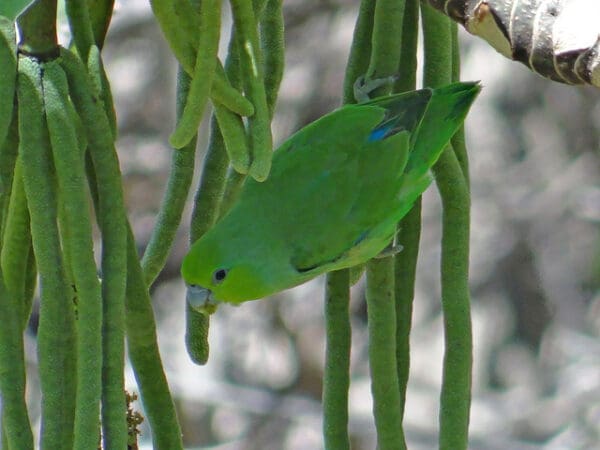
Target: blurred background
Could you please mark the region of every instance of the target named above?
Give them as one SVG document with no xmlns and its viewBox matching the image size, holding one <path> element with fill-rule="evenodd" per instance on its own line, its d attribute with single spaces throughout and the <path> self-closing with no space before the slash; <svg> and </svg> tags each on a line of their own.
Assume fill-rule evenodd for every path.
<svg viewBox="0 0 600 450">
<path fill-rule="evenodd" d="M 600 449 L 600 89 L 569 87 L 548 81 L 497 54 L 489 45 L 461 30 L 463 80 L 481 80 L 484 88 L 467 121 L 467 138 L 471 164 L 472 198 L 471 284 L 474 334 L 474 377 L 470 448 L 487 450 Z M 188 358 L 184 344 L 184 288 L 178 268 L 188 246 L 188 210 L 167 266 L 152 290 L 163 362 L 178 408 L 187 448 L 230 450 L 322 449 L 320 400 L 324 356 L 323 283 L 322 278 L 264 301 L 249 302 L 240 307 L 223 307 L 212 317 L 210 335 L 211 353 L 207 366 L 197 367 Z M 174 124 L 176 65 L 145 0 L 119 1 L 105 48 L 105 60 L 115 99 L 119 128 L 119 148 L 128 208 L 141 253 L 148 241 L 168 175 L 171 151 L 166 142 Z M 344 70 L 359 4 L 358 0 L 286 0 L 284 8 L 286 27 L 286 67 L 272 128 L 276 143 L 340 104 Z M 412 337 L 411 371 L 404 427 L 411 450 L 437 449 L 437 422 L 443 351 L 439 296 L 440 206 L 434 186 L 425 194 L 422 243 L 418 270 Z M 375 449 L 367 352 L 366 310 L 361 282 L 353 290 L 352 310 L 353 330 L 350 430 L 353 449 Z M 208 132 L 205 124 L 201 130 L 199 170 Z M 142 425 L 141 448 L 150 448 L 149 431 Z M 128 373 L 128 389 L 136 391 L 132 373 Z M 34 368 L 33 338 L 29 337 L 31 364 Z M 223 36 L 227 39 L 229 18 L 225 18 Z"/>
</svg>

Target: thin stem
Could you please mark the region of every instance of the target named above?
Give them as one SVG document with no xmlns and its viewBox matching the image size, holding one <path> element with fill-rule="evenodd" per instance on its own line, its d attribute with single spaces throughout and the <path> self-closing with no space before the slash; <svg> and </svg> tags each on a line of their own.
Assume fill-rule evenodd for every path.
<svg viewBox="0 0 600 450">
<path fill-rule="evenodd" d="M 326 339 L 326 349 L 323 388 L 323 423 L 324 443 L 326 449 L 336 450 L 351 449 L 347 430 L 348 424 L 348 393 L 350 381 L 350 365 L 351 331 L 349 308 L 350 291 L 349 286 L 349 270 L 342 270 L 328 274 L 326 283 L 325 304 Z"/>
<path fill-rule="evenodd" d="M 84 0 L 65 0 L 66 12 L 72 37 L 79 55 L 84 62 L 87 62 L 89 51 L 92 45 L 95 45 L 95 39 L 90 18 L 88 2 Z"/>
<path fill-rule="evenodd" d="M 468 280 L 470 201 L 466 179 L 453 149 L 450 145 L 444 152 L 433 169 L 442 202 L 443 212 L 442 257 L 441 263 L 442 303 L 446 347 L 444 362 L 440 412 L 440 450 L 457 450 L 466 449 L 468 444 L 468 432 L 471 391 L 472 337 L 470 315 L 470 300 Z M 425 53 L 424 85 L 435 87 L 449 83 L 452 79 L 453 66 L 452 61 L 452 32 L 449 20 L 425 3 L 422 7 Z"/>
<path fill-rule="evenodd" d="M 41 60 L 52 59 L 58 56 L 59 48 L 57 43 L 56 24 L 56 15 L 57 9 L 56 0 L 35 0 L 17 19 L 17 23 L 20 37 L 19 48 L 21 52 L 38 58 Z"/>
<path fill-rule="evenodd" d="M 211 120 L 211 131 L 201 179 L 195 197 L 190 229 L 190 242 L 194 243 L 198 239 L 214 224 L 222 207 L 222 199 L 225 188 L 227 168 L 228 166 L 224 140 L 214 114 Z M 209 352 L 208 334 L 210 317 L 193 309 L 186 303 L 186 329 L 185 340 L 188 353 L 193 361 L 202 364 L 208 360 Z M 237 89 L 241 87 L 240 62 L 237 41 L 235 37 L 235 27 L 232 27 L 230 38 L 228 55 L 225 64 L 225 72 L 233 87 Z M 239 176 L 245 178 L 244 174 Z"/>
<path fill-rule="evenodd" d="M 419 14 L 419 0 L 405 0 L 405 4 L 402 29 L 402 35 L 400 51 L 400 62 L 398 68 L 398 79 L 394 87 L 394 92 L 403 92 L 416 89 L 417 53 Z"/>
<path fill-rule="evenodd" d="M 249 99 L 254 104 L 255 114 L 248 119 L 248 129 L 250 146 L 252 154 L 252 162 L 248 173 L 258 181 L 264 181 L 267 177 L 271 167 L 272 139 L 270 125 L 270 115 L 266 95 L 262 52 L 259 43 L 257 21 L 252 5 L 244 0 L 231 0 L 231 4 L 236 32 L 235 37 L 237 41 L 240 60 L 240 68 L 243 75 L 244 89 Z"/>
<path fill-rule="evenodd" d="M 92 27 L 95 45 L 100 49 L 102 49 L 113 14 L 114 0 L 94 0 L 87 2 L 89 10 L 89 16 Z"/>
</svg>

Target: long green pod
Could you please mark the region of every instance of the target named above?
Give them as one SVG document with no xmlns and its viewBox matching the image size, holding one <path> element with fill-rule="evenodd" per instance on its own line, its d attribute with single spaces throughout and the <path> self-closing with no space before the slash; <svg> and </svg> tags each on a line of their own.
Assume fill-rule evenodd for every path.
<svg viewBox="0 0 600 450">
<path fill-rule="evenodd" d="M 343 270 L 329 273 L 327 277 L 325 299 L 326 345 L 322 400 L 323 404 L 323 436 L 326 449 L 350 450 L 350 442 L 348 434 L 348 394 L 350 382 L 350 365 L 351 331 L 349 304 L 350 295 L 349 282 L 349 270 Z"/>
<path fill-rule="evenodd" d="M 185 106 L 179 119 L 175 130 L 170 137 L 169 142 L 175 148 L 180 148 L 186 145 L 196 136 L 209 96 L 216 67 L 217 56 L 220 32 L 220 22 L 221 0 L 204 0 L 200 9 L 199 28 L 198 32 L 199 36 L 198 51 L 196 56 L 194 74 L 192 78 Z"/>
<path fill-rule="evenodd" d="M 256 18 L 251 3 L 244 0 L 231 0 L 232 9 L 240 58 L 240 64 L 243 76 L 244 89 L 249 99 L 254 105 L 255 113 L 248 121 L 248 127 L 250 138 L 250 145 L 252 153 L 252 162 L 250 167 L 249 174 L 258 181 L 264 181 L 267 177 L 271 168 L 272 146 L 272 139 L 270 125 L 270 115 L 267 103 L 263 72 L 262 53 L 260 49 Z"/>
<path fill-rule="evenodd" d="M 470 208 L 470 197 L 465 175 L 451 146 L 447 147 L 434 167 L 433 171 L 443 207 L 442 226 L 441 284 L 443 317 L 444 321 L 445 347 L 442 388 L 440 406 L 440 424 L 439 445 L 441 450 L 461 450 L 467 448 L 471 393 L 472 337 L 470 314 L 470 296 L 468 282 Z M 425 51 L 424 82 L 426 86 L 436 87 L 449 83 L 452 78 L 453 67 L 452 48 L 452 30 L 449 20 L 425 3 L 421 7 Z"/>
<path fill-rule="evenodd" d="M 224 192 L 228 161 L 224 140 L 215 116 L 211 121 L 211 130 L 210 139 L 198 188 L 194 199 L 194 203 L 190 233 L 190 241 L 193 243 L 203 235 L 216 221 Z"/>
<path fill-rule="evenodd" d="M 126 309 L 127 343 L 130 359 L 139 388 L 146 415 L 152 432 L 153 448 L 157 450 L 183 450 L 183 446 L 180 426 L 177 420 L 175 408 L 169 389 L 162 365 L 157 343 L 156 329 L 150 296 L 138 258 L 137 251 L 133 235 L 129 227 L 126 234 L 128 238 L 127 248 L 128 253 Z"/>
<path fill-rule="evenodd" d="M 42 400 L 42 422 L 41 447 L 45 450 L 61 450 L 72 447 L 76 388 L 75 361 L 75 321 L 70 288 L 66 282 L 56 221 L 57 210 L 52 181 L 51 151 L 44 118 L 41 73 L 41 68 L 36 60 L 22 56 L 19 61 L 18 92 L 20 142 L 18 151 L 22 162 L 24 186 L 30 213 L 32 241 L 41 281 L 40 321 L 38 331 L 38 354 Z"/>
<path fill-rule="evenodd" d="M 398 225 L 397 243 L 403 247 L 402 251 L 395 256 L 394 276 L 396 311 L 396 351 L 398 386 L 400 393 L 400 408 L 401 418 L 404 414 L 406 394 L 410 365 L 410 333 L 412 326 L 412 315 L 416 274 L 421 228 L 421 198 L 415 201 L 412 208 Z M 395 92 L 402 92 L 416 89 L 417 52 L 419 13 L 419 0 L 405 0 L 398 79 L 394 87 Z"/>
<path fill-rule="evenodd" d="M 382 78 L 394 75 L 398 72 L 400 55 L 398 49 L 402 44 L 402 30 L 405 2 L 404 0 L 381 0 L 376 2 L 374 17 L 372 37 L 372 48 L 369 66 L 366 76 L 368 78 Z M 385 85 L 370 94 L 374 97 L 387 94 L 391 91 L 392 85 Z"/>
<path fill-rule="evenodd" d="M 3 70 L 0 70 L 0 105 L 0 146 L 3 143 L 7 136 L 12 119 L 16 87 L 17 69 L 17 54 L 16 33 L 14 23 L 6 17 L 0 16 L 0 66 Z"/>
<path fill-rule="evenodd" d="M 452 147 L 460 165 L 468 188 L 470 184 L 469 175 L 469 164 L 466 146 L 465 127 L 463 123 L 452 138 L 451 141 Z M 452 81 L 455 82 L 460 80 L 460 54 L 458 32 L 458 28 L 457 24 L 453 22 L 451 26 L 452 42 Z"/>
<path fill-rule="evenodd" d="M 348 392 L 350 381 L 349 369 L 350 363 L 351 340 L 344 334 L 350 334 L 350 277 L 356 275 L 356 270 L 346 270 L 327 273 L 326 278 L 325 307 L 326 349 L 323 391 L 323 432 L 326 449 L 349 448 L 349 442 L 347 426 L 348 404 Z M 364 0 L 361 4 L 345 73 L 343 96 L 343 103 L 355 103 L 353 87 L 358 76 L 365 74 L 369 60 L 374 9 L 375 2 Z"/>
<path fill-rule="evenodd" d="M 369 360 L 371 375 L 371 389 L 373 397 L 373 412 L 377 433 L 377 448 L 381 450 L 398 450 L 406 448 L 400 412 L 400 395 L 396 367 L 396 355 L 395 334 L 396 330 L 395 313 L 393 267 L 386 258 L 371 260 L 367 265 L 367 284 L 366 291 L 368 314 L 369 348 Z"/>
<path fill-rule="evenodd" d="M 214 114 L 210 121 L 211 131 L 200 182 L 196 192 L 190 227 L 190 239 L 191 243 L 195 242 L 214 222 L 223 208 L 223 197 L 225 188 L 228 163 L 224 140 Z M 185 313 L 186 330 L 185 337 L 186 348 L 191 360 L 201 365 L 209 359 L 209 347 L 208 336 L 210 321 L 209 316 L 198 311 L 186 304 Z M 235 37 L 235 27 L 232 25 L 227 56 L 224 69 L 227 77 L 233 87 L 237 89 L 241 89 L 241 81 L 239 55 L 237 41 Z M 233 170 L 231 172 L 245 179 L 245 176 Z"/>
<path fill-rule="evenodd" d="M 190 243 L 196 242 L 214 223 L 222 206 L 222 201 L 228 164 L 228 159 L 223 138 L 214 114 L 211 120 L 211 132 L 207 152 L 205 158 L 199 186 L 196 192 L 190 228 Z M 192 360 L 199 364 L 203 364 L 208 360 L 209 352 L 208 334 L 209 326 L 209 316 L 198 311 L 186 304 L 186 330 L 185 339 L 187 352 Z"/>
<path fill-rule="evenodd" d="M 75 420 L 74 441 L 75 448 L 91 448 L 96 444 L 99 431 L 99 409 L 101 394 L 102 342 L 101 334 L 102 322 L 102 300 L 93 251 L 92 227 L 87 200 L 83 155 L 80 151 L 75 126 L 70 119 L 74 113 L 68 113 L 73 107 L 69 99 L 68 85 L 65 73 L 56 60 L 43 65 L 43 88 L 46 117 L 58 183 L 64 211 L 64 220 L 69 231 L 67 241 L 63 242 L 64 249 L 70 256 L 71 270 L 78 298 L 77 309 L 78 313 L 77 326 L 77 400 Z"/>
<path fill-rule="evenodd" d="M 0 270 L 0 315 L 8 325 L 0 327 L 0 395 L 5 404 L 0 419 L 2 428 L 3 448 L 7 449 L 14 448 L 33 449 L 33 437 L 29 421 L 25 399 L 25 371 L 23 337 L 23 331 L 28 320 L 31 302 L 26 296 L 29 270 L 28 263 L 31 250 L 31 236 L 29 226 L 29 215 L 24 190 L 20 164 L 15 162 L 18 143 L 16 112 L 7 140 L 2 145 L 2 163 L 0 194 L 1 219 Z M 6 173 L 14 168 L 14 174 Z"/>
<path fill-rule="evenodd" d="M 20 312 L 15 303 L 13 296 L 5 285 L 1 270 L 0 273 L 0 316 L 4 322 L 0 328 L 0 393 L 2 400 L 2 433 L 6 440 L 6 449 L 34 450 L 33 436 L 29 420 L 25 398 L 25 363 L 23 341 L 23 332 L 20 325 Z"/>
<path fill-rule="evenodd" d="M 243 121 L 240 116 L 215 101 L 214 106 L 214 112 L 225 144 L 225 148 L 231 164 L 236 171 L 242 174 L 247 174 L 250 166 L 250 157 L 247 145 L 247 138 Z"/>
<path fill-rule="evenodd" d="M 77 56 L 65 49 L 61 49 L 61 56 L 59 61 L 67 76 L 69 91 L 73 104 L 83 123 L 96 179 L 98 201 L 96 211 L 102 235 L 102 276 L 103 322 L 102 326 L 103 350 L 103 363 L 102 374 L 104 380 L 102 396 L 103 435 L 105 439 L 114 439 L 115 445 L 119 445 L 126 440 L 124 385 L 123 375 L 124 371 L 125 297 L 127 269 L 126 220 L 119 164 L 109 122 L 101 103 L 99 93 L 95 91 L 87 73 L 85 66 Z"/>
<path fill-rule="evenodd" d="M 283 76 L 285 59 L 284 34 L 283 0 L 267 0 L 264 11 L 260 19 L 260 43 L 264 61 L 264 83 L 265 87 L 267 104 L 271 119 L 273 116 L 274 110 L 281 81 Z"/>
<path fill-rule="evenodd" d="M 176 235 L 193 177 L 195 160 L 197 139 L 193 138 L 186 146 L 172 153 L 171 162 L 171 169 L 165 193 L 161 203 L 154 228 L 141 262 L 145 280 L 148 285 L 152 284 L 164 266 Z M 177 116 L 181 115 L 190 88 L 190 76 L 180 67 L 177 80 Z"/>
<path fill-rule="evenodd" d="M 402 408 L 402 401 L 398 387 L 396 349 L 396 321 L 394 263 L 394 257 L 386 257 L 371 260 L 367 263 L 366 278 L 366 297 L 368 313 L 369 347 L 369 361 L 371 376 L 371 388 L 373 399 L 373 410 L 377 435 L 378 448 L 382 450 L 389 449 L 398 450 L 406 448 L 401 412 Z M 376 2 L 373 19 L 370 61 L 366 78 L 382 78 L 391 76 L 397 73 L 400 61 L 400 54 L 398 50 L 401 46 L 402 36 L 402 25 L 405 5 L 403 0 L 381 0 Z M 384 95 L 391 91 L 392 85 L 379 87 L 373 95 Z"/>
<path fill-rule="evenodd" d="M 3 238 L 0 259 L 6 287 L 11 296 L 18 303 L 13 306 L 21 311 L 22 323 L 29 317 L 30 305 L 25 298 L 28 257 L 31 247 L 30 220 L 23 182 L 21 163 L 17 161 L 8 211 L 7 218 L 3 232 Z"/>
</svg>

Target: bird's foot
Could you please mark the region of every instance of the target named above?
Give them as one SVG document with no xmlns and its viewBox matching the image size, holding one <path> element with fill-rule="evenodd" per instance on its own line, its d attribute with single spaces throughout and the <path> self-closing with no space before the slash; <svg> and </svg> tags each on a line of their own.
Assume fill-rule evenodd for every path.
<svg viewBox="0 0 600 450">
<path fill-rule="evenodd" d="M 398 75 L 393 75 L 386 77 L 370 79 L 362 74 L 355 82 L 353 86 L 353 91 L 355 99 L 358 103 L 363 103 L 370 100 L 370 94 L 377 89 L 384 86 L 389 86 L 398 80 Z"/>
<path fill-rule="evenodd" d="M 403 246 L 398 244 L 397 245 L 393 245 L 383 250 L 377 255 L 373 258 L 377 259 L 381 259 L 389 257 L 394 256 L 399 253 L 403 250 Z"/>
</svg>

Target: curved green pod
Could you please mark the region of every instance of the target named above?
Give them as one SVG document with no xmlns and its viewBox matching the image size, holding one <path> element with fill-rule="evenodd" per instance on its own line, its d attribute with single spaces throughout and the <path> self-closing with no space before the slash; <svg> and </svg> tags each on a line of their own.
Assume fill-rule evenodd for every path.
<svg viewBox="0 0 600 450">
<path fill-rule="evenodd" d="M 191 80 L 189 91 L 183 111 L 173 132 L 169 139 L 170 144 L 175 148 L 180 148 L 188 144 L 197 133 L 209 96 L 216 66 L 220 29 L 220 0 L 204 0 L 200 9 L 199 24 L 199 34 L 198 51 L 195 58 L 194 75 Z"/>
</svg>

